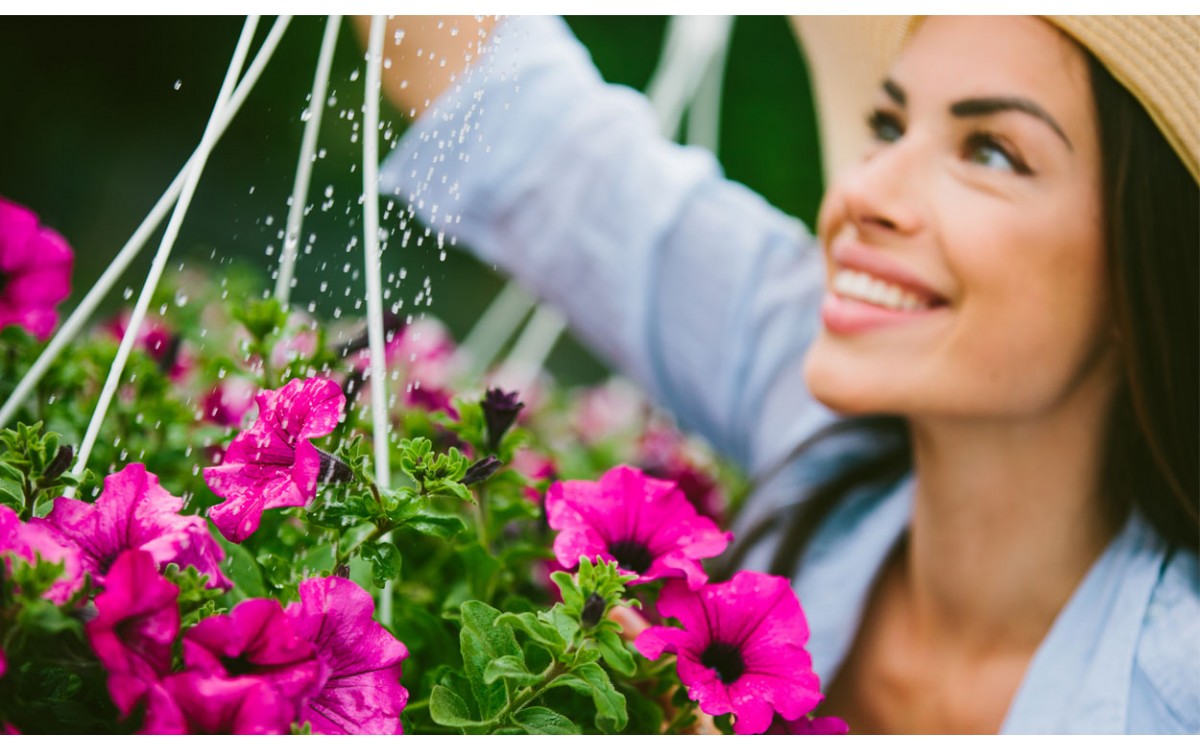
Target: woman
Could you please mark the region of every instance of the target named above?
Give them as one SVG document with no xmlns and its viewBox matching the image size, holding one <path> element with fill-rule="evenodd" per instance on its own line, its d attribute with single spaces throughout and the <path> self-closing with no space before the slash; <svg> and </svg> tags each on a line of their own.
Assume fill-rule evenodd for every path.
<svg viewBox="0 0 1200 750">
<path fill-rule="evenodd" d="M 1043 19 L 928 18 L 918 24 L 874 96 L 866 153 L 833 179 L 821 208 L 817 238 L 743 188 L 722 180 L 711 156 L 660 142 L 646 105 L 630 92 L 604 86 L 561 24 L 545 19 L 456 24 L 456 34 L 404 24 L 406 38 L 393 52 L 388 91 L 414 114 L 450 89 L 407 135 L 385 168 L 384 184 L 435 230 L 447 230 L 566 310 L 577 332 L 724 453 L 764 479 L 746 509 L 739 563 L 791 575 L 810 621 L 813 662 L 828 695 L 823 711 L 845 717 L 855 731 L 978 732 L 1200 732 L 1200 575 L 1197 562 L 1197 177 L 1195 124 L 1174 128 L 1169 96 L 1136 88 L 1173 144 L 1082 45 Z M 435 64 L 432 78 L 410 66 L 431 52 L 450 60 L 480 57 L 459 81 L 453 64 Z M 1196 22 L 1175 21 L 1166 31 L 1196 51 Z M 1197 87 L 1183 85 L 1185 112 L 1196 109 Z M 485 36 L 491 51 L 472 49 Z"/>
</svg>

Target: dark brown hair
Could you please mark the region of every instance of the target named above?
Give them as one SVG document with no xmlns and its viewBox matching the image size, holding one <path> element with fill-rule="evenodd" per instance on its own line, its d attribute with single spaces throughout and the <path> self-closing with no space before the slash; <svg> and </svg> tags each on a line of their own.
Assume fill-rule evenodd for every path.
<svg viewBox="0 0 1200 750">
<path fill-rule="evenodd" d="M 1200 188 L 1142 107 L 1095 59 L 1088 55 L 1092 89 L 1100 128 L 1108 276 L 1125 378 L 1110 418 L 1105 479 L 1111 498 L 1136 506 L 1167 541 L 1195 551 L 1200 545 L 1200 514 L 1197 501 L 1200 482 L 1200 210 Z"/>
<path fill-rule="evenodd" d="M 1124 377 L 1111 408 L 1105 451 L 1104 485 L 1114 518 L 1122 518 L 1135 507 L 1169 544 L 1194 551 L 1200 548 L 1198 489 L 1200 482 L 1200 196 L 1199 186 L 1142 107 L 1086 49 L 1100 136 L 1107 268 L 1115 325 Z M 855 433 L 880 447 L 809 491 L 799 502 L 783 507 L 746 532 L 723 563 L 726 572 L 736 568 L 751 548 L 782 530 L 769 572 L 790 577 L 795 573 L 808 542 L 823 521 L 849 493 L 871 486 L 880 488 L 894 483 L 911 471 L 911 445 L 906 421 L 899 417 L 877 416 L 840 421 L 800 444 L 780 467 L 829 442 Z"/>
</svg>

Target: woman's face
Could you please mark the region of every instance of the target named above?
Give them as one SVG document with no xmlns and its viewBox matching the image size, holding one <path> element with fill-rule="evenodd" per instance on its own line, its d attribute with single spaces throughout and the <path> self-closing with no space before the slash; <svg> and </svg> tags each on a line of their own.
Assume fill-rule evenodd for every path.
<svg viewBox="0 0 1200 750">
<path fill-rule="evenodd" d="M 1084 388 L 1107 395 L 1117 379 L 1104 265 L 1098 135 L 1085 56 L 1049 24 L 1031 17 L 925 19 L 882 85 L 868 123 L 874 138 L 866 156 L 830 186 L 817 225 L 827 261 L 827 286 L 820 333 L 808 356 L 805 375 L 815 397 L 844 413 L 884 412 L 911 416 L 1018 418 L 1044 415 Z"/>
</svg>

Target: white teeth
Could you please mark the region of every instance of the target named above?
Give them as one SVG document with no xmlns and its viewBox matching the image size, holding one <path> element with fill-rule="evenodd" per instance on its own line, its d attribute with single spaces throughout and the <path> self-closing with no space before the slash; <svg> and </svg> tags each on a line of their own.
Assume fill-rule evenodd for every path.
<svg viewBox="0 0 1200 750">
<path fill-rule="evenodd" d="M 862 272 L 845 269 L 836 272 L 833 282 L 834 291 L 841 295 L 890 309 L 906 311 L 929 309 L 930 305 L 907 290 Z"/>
</svg>

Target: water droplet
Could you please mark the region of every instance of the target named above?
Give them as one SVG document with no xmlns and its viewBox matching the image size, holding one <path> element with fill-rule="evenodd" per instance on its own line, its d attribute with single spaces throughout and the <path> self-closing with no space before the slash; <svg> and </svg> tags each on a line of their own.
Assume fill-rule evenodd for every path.
<svg viewBox="0 0 1200 750">
<path fill-rule="evenodd" d="M 177 79 L 173 84 L 173 88 L 177 91 L 181 89 L 182 83 L 181 79 Z"/>
<path fill-rule="evenodd" d="M 123 293 L 123 298 L 128 301 L 132 296 L 134 290 L 130 287 L 126 287 Z"/>
</svg>

